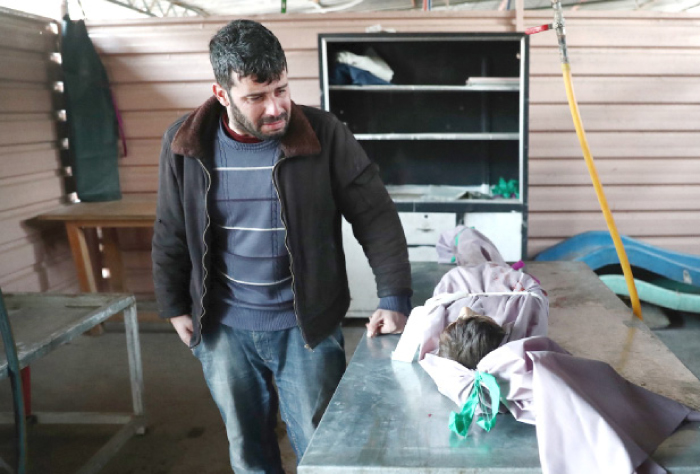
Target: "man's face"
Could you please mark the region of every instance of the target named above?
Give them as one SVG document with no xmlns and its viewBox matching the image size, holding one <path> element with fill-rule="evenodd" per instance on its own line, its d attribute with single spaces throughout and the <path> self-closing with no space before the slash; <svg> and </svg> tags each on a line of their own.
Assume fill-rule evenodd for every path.
<svg viewBox="0 0 700 474">
<path fill-rule="evenodd" d="M 262 140 L 280 138 L 284 135 L 287 129 L 291 113 L 291 98 L 288 85 L 287 73 L 283 72 L 279 80 L 261 84 L 250 77 L 240 78 L 234 73 L 233 84 L 228 92 L 229 104 L 224 104 L 227 110 L 229 119 L 229 126 L 235 131 L 243 135 L 252 136 Z"/>
</svg>

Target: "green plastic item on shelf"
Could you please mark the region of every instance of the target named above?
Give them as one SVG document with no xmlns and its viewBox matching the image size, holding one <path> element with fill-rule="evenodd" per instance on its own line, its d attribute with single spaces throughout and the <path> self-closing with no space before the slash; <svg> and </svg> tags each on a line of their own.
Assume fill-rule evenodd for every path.
<svg viewBox="0 0 700 474">
<path fill-rule="evenodd" d="M 501 177 L 497 185 L 492 186 L 491 191 L 492 195 L 497 196 L 502 196 L 505 198 L 513 198 L 511 197 L 519 198 L 519 187 L 518 180 L 512 179 L 508 181 Z"/>
</svg>

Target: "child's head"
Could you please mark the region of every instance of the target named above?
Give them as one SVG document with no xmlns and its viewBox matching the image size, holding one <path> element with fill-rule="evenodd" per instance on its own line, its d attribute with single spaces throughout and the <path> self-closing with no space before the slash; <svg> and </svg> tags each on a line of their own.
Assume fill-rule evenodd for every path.
<svg viewBox="0 0 700 474">
<path fill-rule="evenodd" d="M 457 320 L 446 327 L 440 335 L 438 356 L 456 361 L 470 369 L 475 369 L 479 361 L 488 353 L 499 347 L 505 335 L 505 330 L 489 317 L 475 314 L 470 308 L 463 308 L 462 312 Z"/>
</svg>

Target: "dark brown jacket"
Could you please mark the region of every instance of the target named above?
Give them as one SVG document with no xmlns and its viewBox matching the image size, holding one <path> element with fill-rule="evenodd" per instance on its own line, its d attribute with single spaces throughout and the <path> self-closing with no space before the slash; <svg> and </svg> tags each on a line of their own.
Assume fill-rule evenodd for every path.
<svg viewBox="0 0 700 474">
<path fill-rule="evenodd" d="M 349 130 L 330 113 L 293 104 L 289 129 L 281 141 L 281 157 L 273 171 L 273 179 L 281 202 L 282 218 L 286 228 L 286 243 L 290 256 L 297 322 L 308 345 L 313 348 L 336 328 L 346 313 L 350 301 L 341 234 L 341 214 L 352 224 L 354 234 L 363 247 L 375 275 L 379 296 L 411 295 L 411 279 L 405 237 L 394 205 L 372 164 Z M 201 333 L 217 322 L 207 319 L 207 293 L 211 270 L 211 243 L 210 220 L 207 206 L 214 139 L 223 109 L 213 96 L 195 111 L 175 122 L 164 134 L 160 160 L 158 201 L 152 249 L 155 289 L 161 317 L 168 318 L 191 313 L 194 323 L 193 347 L 200 342 Z"/>
</svg>

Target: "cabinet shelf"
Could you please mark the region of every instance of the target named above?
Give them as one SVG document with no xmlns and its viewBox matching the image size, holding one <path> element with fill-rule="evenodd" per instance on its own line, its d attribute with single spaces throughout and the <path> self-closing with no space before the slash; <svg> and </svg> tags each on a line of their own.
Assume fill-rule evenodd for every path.
<svg viewBox="0 0 700 474">
<path fill-rule="evenodd" d="M 529 39 L 521 33 L 434 33 L 348 34 L 319 34 L 319 52 L 321 107 L 335 115 L 355 137 L 366 154 L 376 165 L 399 214 L 409 248 L 409 260 L 414 261 L 435 260 L 435 243 L 441 232 L 460 224 L 479 230 L 497 246 L 506 261 L 516 261 L 526 256 L 528 203 L 528 131 Z M 377 300 L 368 301 L 374 293 L 372 272 L 349 224 L 345 223 L 343 229 L 350 288 L 353 298 L 350 310 L 370 314 L 377 308 Z M 382 83 L 355 71 L 337 67 L 343 52 L 382 60 L 391 71 L 390 84 Z M 489 191 L 503 182 L 514 188 L 517 198 L 488 198 Z M 457 192 L 463 188 L 470 188 L 468 193 Z"/>
<path fill-rule="evenodd" d="M 399 213 L 418 212 L 452 213 L 458 216 L 467 213 L 479 213 L 514 212 L 521 213 L 525 210 L 525 206 L 519 201 L 512 199 L 504 200 L 462 200 L 450 202 L 410 201 L 398 200 L 394 202 Z"/>
<path fill-rule="evenodd" d="M 331 91 L 350 91 L 373 92 L 467 92 L 471 91 L 480 92 L 516 92 L 520 90 L 519 83 L 509 82 L 498 83 L 494 82 L 487 84 L 461 85 L 332 85 L 327 88 Z"/>
<path fill-rule="evenodd" d="M 507 141 L 520 139 L 520 133 L 392 133 L 366 134 L 355 134 L 355 138 L 359 141 L 366 140 L 484 140 L 491 141 L 502 140 Z"/>
</svg>

